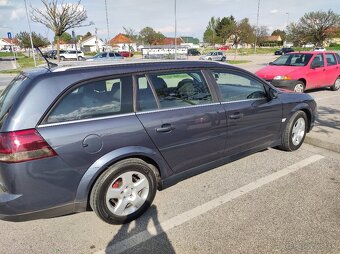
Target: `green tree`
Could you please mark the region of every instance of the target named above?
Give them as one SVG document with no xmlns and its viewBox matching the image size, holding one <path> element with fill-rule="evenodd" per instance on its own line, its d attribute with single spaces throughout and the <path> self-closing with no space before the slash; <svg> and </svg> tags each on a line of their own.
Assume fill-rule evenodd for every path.
<svg viewBox="0 0 340 254">
<path fill-rule="evenodd" d="M 300 45 L 307 43 L 312 43 L 318 46 L 322 46 L 325 40 L 332 37 L 331 27 L 340 27 L 340 15 L 330 10 L 327 12 L 320 11 L 307 13 L 302 17 L 301 17 L 298 23 L 293 23 L 288 26 L 287 31 L 288 29 L 287 35 L 290 40 Z"/>
<path fill-rule="evenodd" d="M 41 0 L 43 7 L 37 8 L 31 7 L 32 20 L 42 24 L 53 31 L 57 39 L 57 54 L 58 62 L 60 59 L 59 51 L 60 49 L 60 36 L 69 29 L 79 26 L 87 19 L 87 13 L 81 4 L 81 0 L 80 0 L 75 3 L 68 3 L 66 4 L 57 0 Z"/>
<path fill-rule="evenodd" d="M 55 35 L 54 40 L 55 44 L 58 40 L 58 39 L 63 42 L 66 43 L 71 43 L 73 42 L 73 38 L 72 37 L 69 33 L 65 32 L 63 34 L 58 37 L 56 36 Z"/>
<path fill-rule="evenodd" d="M 284 41 L 286 40 L 286 32 L 282 30 L 278 29 L 277 29 L 273 31 L 271 35 L 274 36 L 280 36 L 283 42 Z"/>
<path fill-rule="evenodd" d="M 31 45 L 29 33 L 24 31 L 19 33 L 15 36 L 20 42 L 20 47 L 25 48 L 23 49 L 31 48 Z M 34 45 L 38 47 L 45 47 L 49 45 L 50 44 L 49 40 L 41 35 L 34 32 L 32 32 L 32 40 Z"/>
<path fill-rule="evenodd" d="M 211 17 L 211 18 L 209 21 L 205 31 L 203 37 L 204 42 L 211 43 L 209 44 L 216 45 L 214 44 L 220 41 L 220 40 L 216 34 L 216 29 L 219 23 L 220 23 L 220 19 L 219 18 Z"/>
<path fill-rule="evenodd" d="M 154 45 L 160 43 L 165 37 L 162 33 L 158 32 L 156 32 L 153 28 L 149 27 L 145 27 L 140 31 L 139 36 L 140 40 L 145 44 L 150 45 Z"/>
<path fill-rule="evenodd" d="M 250 25 L 249 20 L 248 18 L 244 18 L 238 22 L 236 27 L 232 34 L 233 39 L 233 43 L 236 47 L 237 48 L 241 43 L 245 43 L 249 44 L 253 43 L 255 38 L 254 31 L 253 27 Z"/>
<path fill-rule="evenodd" d="M 216 32 L 218 37 L 222 39 L 223 44 L 225 44 L 230 37 L 235 33 L 237 27 L 237 23 L 234 17 L 232 15 L 228 17 L 223 17 L 217 25 Z"/>
</svg>

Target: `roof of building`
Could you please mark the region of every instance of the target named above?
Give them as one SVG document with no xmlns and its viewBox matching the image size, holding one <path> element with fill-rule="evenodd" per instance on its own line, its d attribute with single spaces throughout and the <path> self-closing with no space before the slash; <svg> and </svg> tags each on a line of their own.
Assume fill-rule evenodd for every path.
<svg viewBox="0 0 340 254">
<path fill-rule="evenodd" d="M 161 44 L 168 45 L 174 45 L 175 43 L 175 38 L 166 37 L 168 38 L 164 38 L 161 42 Z M 178 39 L 177 37 L 177 44 L 179 44 L 184 43 L 183 39 L 179 37 Z"/>
<path fill-rule="evenodd" d="M 2 40 L 9 44 L 10 45 L 14 44 L 15 45 L 19 45 L 19 43 L 20 43 L 18 39 L 14 38 L 13 39 L 5 38 L 1 38 L 1 40 Z"/>
<path fill-rule="evenodd" d="M 282 41 L 282 40 L 281 36 L 277 35 L 279 36 L 267 36 L 263 39 L 266 41 L 271 41 L 273 42 L 276 41 L 274 42 L 278 41 Z"/>
<path fill-rule="evenodd" d="M 121 33 L 120 33 L 110 40 L 109 39 L 109 43 L 110 45 L 114 44 L 129 43 L 134 43 L 134 41 L 129 38 L 125 35 Z"/>
</svg>

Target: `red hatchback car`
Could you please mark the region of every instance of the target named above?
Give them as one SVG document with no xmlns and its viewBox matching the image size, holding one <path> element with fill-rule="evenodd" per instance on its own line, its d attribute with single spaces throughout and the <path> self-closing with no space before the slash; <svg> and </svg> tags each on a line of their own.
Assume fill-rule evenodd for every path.
<svg viewBox="0 0 340 254">
<path fill-rule="evenodd" d="M 340 89 L 340 57 L 338 53 L 332 52 L 292 52 L 294 53 L 289 53 L 280 57 L 265 67 L 256 72 L 257 75 L 277 87 L 292 90 L 296 92 L 303 92 L 306 90 L 323 87 L 329 87 L 334 91 Z"/>
</svg>

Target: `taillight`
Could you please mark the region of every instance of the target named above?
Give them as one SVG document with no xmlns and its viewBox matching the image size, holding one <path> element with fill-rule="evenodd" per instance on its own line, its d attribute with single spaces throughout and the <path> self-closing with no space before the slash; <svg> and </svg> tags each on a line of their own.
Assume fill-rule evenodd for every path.
<svg viewBox="0 0 340 254">
<path fill-rule="evenodd" d="M 0 161 L 9 163 L 13 163 L 33 160 L 48 157 L 54 156 L 57 154 L 55 152 L 49 145 L 40 135 L 35 129 L 28 129 L 30 130 L 17 131 L 4 133 L 0 133 Z"/>
</svg>

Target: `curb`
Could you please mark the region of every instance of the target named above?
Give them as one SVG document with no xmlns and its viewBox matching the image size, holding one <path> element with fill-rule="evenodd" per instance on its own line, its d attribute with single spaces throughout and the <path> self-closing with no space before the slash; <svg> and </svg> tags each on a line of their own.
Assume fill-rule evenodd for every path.
<svg viewBox="0 0 340 254">
<path fill-rule="evenodd" d="M 318 147 L 322 148 L 335 152 L 340 153 L 340 144 L 334 143 L 317 138 L 307 134 L 305 138 L 305 143 Z"/>
</svg>

